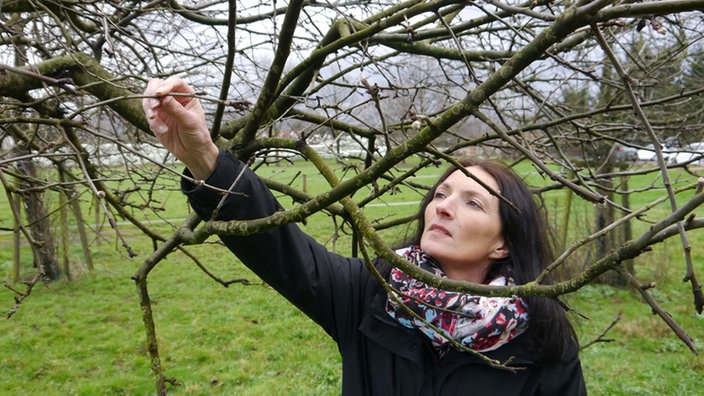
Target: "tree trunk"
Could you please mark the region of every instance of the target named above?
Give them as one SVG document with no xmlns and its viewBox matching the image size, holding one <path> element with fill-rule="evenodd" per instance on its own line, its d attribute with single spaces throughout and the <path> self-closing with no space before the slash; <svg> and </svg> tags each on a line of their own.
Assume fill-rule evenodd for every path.
<svg viewBox="0 0 704 396">
<path fill-rule="evenodd" d="M 43 203 L 43 195 L 40 191 L 31 191 L 32 184 L 28 181 L 37 178 L 36 165 L 30 160 L 22 160 L 17 162 L 17 169 L 20 174 L 27 177 L 19 181 L 21 190 L 25 190 L 22 194 L 23 201 L 33 243 L 32 249 L 34 253 L 35 266 L 43 275 L 46 279 L 53 280 L 57 280 L 61 275 L 61 270 L 56 255 L 54 239 L 51 233 L 49 218 Z"/>
<path fill-rule="evenodd" d="M 625 192 L 622 196 L 621 203 L 622 208 L 630 208 L 630 195 L 628 185 L 628 176 L 623 176 L 621 184 L 620 189 Z M 627 241 L 633 239 L 632 225 L 630 220 L 623 225 L 623 230 L 620 234 L 621 238 L 619 244 L 622 245 Z M 626 270 L 631 274 L 635 275 L 634 259 L 628 259 L 623 261 L 623 265 Z"/>
<path fill-rule="evenodd" d="M 89 271 L 94 270 L 94 267 L 91 254 L 88 236 L 86 231 L 84 218 L 80 208 L 80 205 L 77 199 L 75 190 L 71 189 L 71 191 L 67 192 L 69 201 L 74 217 L 76 221 L 76 225 L 80 240 L 83 252 L 85 263 Z M 98 241 L 100 238 L 96 238 Z"/>
<path fill-rule="evenodd" d="M 619 228 L 602 236 L 596 240 L 596 258 L 604 257 L 610 251 L 620 245 L 623 238 L 623 228 Z M 596 208 L 596 232 L 613 223 L 615 218 L 615 211 L 614 206 L 608 205 L 598 205 Z M 600 283 L 615 286 L 622 286 L 627 284 L 627 280 L 616 271 L 608 271 L 600 276 L 597 280 Z M 613 179 L 603 179 L 600 183 L 604 188 L 599 192 L 608 197 L 609 201 L 613 202 L 614 195 L 613 190 Z M 610 173 L 613 169 L 613 164 L 610 162 L 601 169 L 606 174 Z"/>
<path fill-rule="evenodd" d="M 13 215 L 13 245 L 14 251 L 13 258 L 12 273 L 12 277 L 14 281 L 19 281 L 21 273 L 20 266 L 21 254 L 20 256 L 21 240 L 21 232 L 20 230 L 21 220 Z M 21 201 L 21 197 L 16 194 L 8 194 L 8 198 L 12 200 L 11 205 L 16 205 L 19 211 Z"/>
<path fill-rule="evenodd" d="M 59 237 L 61 245 L 61 267 L 63 268 L 63 272 L 67 280 L 71 280 L 69 245 L 69 231 L 67 201 L 66 197 L 63 193 L 59 193 L 59 206 L 60 204 L 59 214 L 60 228 L 61 232 Z"/>
</svg>

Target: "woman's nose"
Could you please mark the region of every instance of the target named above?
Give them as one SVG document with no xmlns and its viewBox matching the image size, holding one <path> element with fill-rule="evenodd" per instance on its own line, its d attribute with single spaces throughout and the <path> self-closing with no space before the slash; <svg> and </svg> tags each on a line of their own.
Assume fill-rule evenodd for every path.
<svg viewBox="0 0 704 396">
<path fill-rule="evenodd" d="M 448 197 L 437 203 L 435 210 L 438 216 L 446 217 L 451 218 L 453 215 L 454 208 L 453 210 L 454 200 L 450 197 Z"/>
</svg>

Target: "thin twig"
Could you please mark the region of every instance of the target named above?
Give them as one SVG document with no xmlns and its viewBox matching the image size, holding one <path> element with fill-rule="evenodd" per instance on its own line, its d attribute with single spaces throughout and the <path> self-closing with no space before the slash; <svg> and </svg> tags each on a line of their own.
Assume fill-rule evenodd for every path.
<svg viewBox="0 0 704 396">
<path fill-rule="evenodd" d="M 698 354 L 697 348 L 694 344 L 693 340 L 675 321 L 670 314 L 666 312 L 650 294 L 640 281 L 622 266 L 617 266 L 616 270 L 621 276 L 628 280 L 631 285 L 643 298 L 653 311 L 656 314 L 666 323 L 694 354 Z"/>
<path fill-rule="evenodd" d="M 620 311 L 616 318 L 593 340 L 580 346 L 580 352 L 587 348 L 597 343 L 613 342 L 613 339 L 607 339 L 603 337 L 621 320 L 622 314 Z"/>
<path fill-rule="evenodd" d="M 237 194 L 233 190 L 240 180 L 245 172 L 248 168 L 248 166 L 243 166 L 239 173 L 226 192 L 222 197 L 218 204 L 212 212 L 211 217 L 212 221 L 213 220 L 217 219 L 219 212 L 224 205 L 227 199 L 230 194 Z"/>
<path fill-rule="evenodd" d="M 34 275 L 34 277 L 30 280 L 23 283 L 28 287 L 24 291 L 20 291 L 13 288 L 7 283 L 3 282 L 3 286 L 13 291 L 16 295 L 14 298 L 15 302 L 14 306 L 8 311 L 6 318 L 9 319 L 18 311 L 21 305 L 24 301 L 31 293 L 34 286 L 42 279 L 43 275 L 40 271 Z"/>
</svg>

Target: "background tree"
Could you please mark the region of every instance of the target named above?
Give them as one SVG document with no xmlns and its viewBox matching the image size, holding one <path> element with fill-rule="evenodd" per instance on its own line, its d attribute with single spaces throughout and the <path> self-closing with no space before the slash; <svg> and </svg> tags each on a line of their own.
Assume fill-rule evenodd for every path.
<svg viewBox="0 0 704 396">
<path fill-rule="evenodd" d="M 243 158 L 288 159 L 274 153 L 296 152 L 315 165 L 331 187 L 318 196 L 268 180 L 269 187 L 292 198 L 292 209 L 270 216 L 268 226 L 300 221 L 318 211 L 333 214 L 341 227 L 353 229 L 361 254 L 369 248 L 410 273 L 437 286 L 483 294 L 537 294 L 554 296 L 572 292 L 613 270 L 646 296 L 640 280 L 621 265 L 673 235 L 683 241 L 685 279 L 691 284 L 695 309 L 701 313 L 704 301 L 685 233 L 704 226 L 704 219 L 691 215 L 704 199 L 704 194 L 694 194 L 701 168 L 667 162 L 659 151 L 656 162 L 613 168 L 609 159 L 615 145 L 637 148 L 673 139 L 683 142 L 701 139 L 701 91 L 702 0 L 664 0 L 630 4 L 607 1 L 466 2 L 457 0 L 409 1 L 398 3 L 343 1 L 334 4 L 299 0 L 284 3 L 221 1 L 3 1 L 0 38 L 2 117 L 0 141 L 19 147 L 27 147 L 41 175 L 32 180 L 40 185 L 15 187 L 3 176 L 4 189 L 14 192 L 79 190 L 67 196 L 98 209 L 130 256 L 137 255 L 122 236 L 116 218 L 133 223 L 155 246 L 135 275 L 159 394 L 166 391 L 166 376 L 160 362 L 146 280 L 151 270 L 170 253 L 204 241 L 212 234 L 236 234 L 242 224 L 202 223 L 193 216 L 166 232 L 143 221 L 146 212 L 157 215 L 163 204 L 158 199 L 164 176 L 180 174 L 167 154 L 157 149 L 141 110 L 141 93 L 148 78 L 180 75 L 194 85 L 206 105 L 215 142 Z M 503 158 L 515 164 L 528 162 L 550 183 L 535 190 L 541 200 L 558 193 L 608 210 L 595 232 L 568 226 L 570 206 L 559 209 L 562 255 L 550 268 L 567 276 L 555 285 L 543 284 L 543 276 L 530 286 L 499 288 L 436 279 L 414 270 L 394 255 L 378 232 L 413 220 L 393 216 L 372 224 L 359 209 L 381 200 L 397 186 L 429 187 L 411 179 L 419 170 L 468 152 Z M 658 196 L 653 204 L 635 208 L 614 197 L 645 193 L 622 182 L 633 174 L 648 175 Z M 361 165 L 339 149 L 333 167 L 355 170 L 342 182 L 336 179 L 316 142 L 330 146 L 345 139 L 363 159 Z M 28 156 L 8 149 L 2 153 L 2 173 L 13 178 Z M 650 296 L 645 299 L 691 349 L 695 349 L 691 340 Z M 633 238 L 614 238 L 617 229 L 632 224 Z M 20 231 L 36 223 L 14 211 Z M 248 232 L 261 231 L 263 221 L 246 222 Z M 671 179 L 672 168 L 686 168 L 685 178 Z M 11 64 L 18 51 L 27 59 L 21 68 Z M 661 202 L 670 204 L 666 213 L 653 209 Z M 605 240 L 615 241 L 602 250 L 593 248 Z M 418 159 L 410 169 L 404 165 L 410 158 Z"/>
</svg>

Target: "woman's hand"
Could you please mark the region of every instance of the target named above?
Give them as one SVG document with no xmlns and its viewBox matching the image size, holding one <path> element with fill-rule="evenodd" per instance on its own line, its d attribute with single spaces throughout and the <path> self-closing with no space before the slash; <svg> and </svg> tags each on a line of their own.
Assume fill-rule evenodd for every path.
<svg viewBox="0 0 704 396">
<path fill-rule="evenodd" d="M 163 146 L 187 166 L 196 179 L 206 180 L 214 169 L 217 162 L 218 149 L 212 141 L 206 123 L 204 111 L 199 100 L 195 96 L 194 89 L 178 77 L 171 77 L 165 80 L 156 79 L 150 80 L 144 93 L 147 97 L 143 99 L 143 107 L 150 127 Z"/>
</svg>

